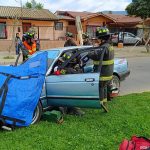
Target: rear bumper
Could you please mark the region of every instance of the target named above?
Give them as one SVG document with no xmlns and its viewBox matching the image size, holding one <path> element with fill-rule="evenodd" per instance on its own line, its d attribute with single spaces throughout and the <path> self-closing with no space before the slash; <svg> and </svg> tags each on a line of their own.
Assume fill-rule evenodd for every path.
<svg viewBox="0 0 150 150">
<path fill-rule="evenodd" d="M 121 81 L 124 80 L 126 80 L 124 79 L 130 75 L 130 70 L 127 71 L 120 74 L 119 75 Z"/>
</svg>

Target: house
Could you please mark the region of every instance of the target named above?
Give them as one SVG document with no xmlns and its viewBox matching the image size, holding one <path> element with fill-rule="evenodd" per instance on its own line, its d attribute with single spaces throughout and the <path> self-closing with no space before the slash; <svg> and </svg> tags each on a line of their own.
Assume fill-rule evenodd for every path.
<svg viewBox="0 0 150 150">
<path fill-rule="evenodd" d="M 34 28 L 35 32 L 36 30 L 36 35 L 41 41 L 42 49 L 59 46 L 59 44 L 56 40 L 66 32 L 61 25 L 62 24 L 59 24 L 57 16 L 56 16 L 48 10 L 46 9 L 40 9 L 42 10 L 23 8 L 18 7 L 0 6 L 0 50 L 8 50 L 12 44 L 13 45 L 11 48 L 11 49 L 15 47 L 14 45 L 14 41 L 16 33 L 20 33 L 20 37 L 22 37 L 23 33 L 27 32 L 30 27 Z M 60 46 L 63 46 L 63 43 L 61 43 Z"/>
<path fill-rule="evenodd" d="M 137 25 L 141 24 L 142 23 L 142 19 L 140 17 L 130 16 L 118 14 L 104 14 L 107 16 L 113 19 L 115 21 L 113 22 L 108 24 L 109 29 L 110 27 L 111 32 L 119 32 L 117 31 L 131 32 L 135 34 L 137 33 Z"/>
<path fill-rule="evenodd" d="M 63 11 L 56 11 L 55 14 L 59 18 L 59 22 L 60 22 L 66 26 L 67 30 L 67 31 L 77 34 L 77 31 L 75 23 L 77 15 L 78 16 L 80 16 L 83 30 L 83 32 L 87 32 L 90 36 L 90 37 L 94 37 L 95 35 L 96 28 L 100 26 L 108 26 L 111 32 L 123 31 L 136 32 L 137 30 L 136 25 L 140 23 L 142 20 L 141 18 L 137 17 L 132 17 L 124 15 L 108 14 L 99 13 L 83 12 L 64 11 Z"/>
<path fill-rule="evenodd" d="M 105 26 L 106 24 L 114 22 L 113 21 L 113 19 L 109 18 L 111 17 L 108 17 L 101 13 L 97 13 L 85 12 L 87 11 L 83 12 L 79 12 L 67 11 L 56 11 L 55 14 L 59 19 L 59 21 L 63 23 L 66 26 L 67 30 L 68 31 L 74 33 L 75 35 L 77 34 L 76 23 L 75 25 L 76 21 L 76 17 L 79 16 L 80 16 L 83 30 L 83 32 L 87 32 L 90 36 L 91 37 L 95 36 L 95 32 L 97 27 L 101 26 Z"/>
</svg>

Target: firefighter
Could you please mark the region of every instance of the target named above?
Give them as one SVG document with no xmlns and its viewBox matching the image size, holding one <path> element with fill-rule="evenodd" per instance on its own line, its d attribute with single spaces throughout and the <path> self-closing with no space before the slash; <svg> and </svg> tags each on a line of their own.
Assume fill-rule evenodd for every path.
<svg viewBox="0 0 150 150">
<path fill-rule="evenodd" d="M 96 35 L 100 42 L 99 45 L 102 50 L 100 53 L 100 51 L 96 51 L 89 53 L 89 58 L 90 56 L 92 60 L 93 58 L 94 70 L 94 71 L 98 71 L 100 63 L 98 59 L 100 59 L 100 56 L 103 56 L 102 61 L 102 68 L 100 70 L 100 81 L 99 85 L 100 99 L 101 105 L 106 112 L 108 112 L 108 110 L 106 106 L 107 102 L 107 87 L 112 79 L 113 75 L 114 61 L 114 50 L 112 46 L 111 45 L 110 38 L 110 34 L 108 29 L 103 27 L 97 28 Z"/>
<path fill-rule="evenodd" d="M 63 54 L 63 56 L 58 59 L 58 62 L 55 68 L 54 69 L 54 74 L 59 75 L 69 74 L 73 74 L 77 72 L 76 71 L 73 65 L 75 62 L 74 63 L 72 62 L 73 63 L 70 62 L 68 66 L 64 68 L 62 68 L 62 63 L 63 63 L 69 59 L 71 58 L 72 54 L 71 52 L 65 52 L 67 53 Z"/>
<path fill-rule="evenodd" d="M 92 44 L 89 39 L 89 35 L 87 33 L 83 33 L 82 35 L 83 41 L 83 45 L 92 45 Z"/>
<path fill-rule="evenodd" d="M 21 48 L 23 55 L 23 61 L 24 61 L 30 57 L 31 55 L 35 53 L 37 48 L 36 41 L 34 39 L 34 33 L 28 32 L 27 33 L 23 35 L 22 41 Z"/>
<path fill-rule="evenodd" d="M 74 42 L 73 38 L 73 34 L 71 32 L 67 32 L 66 35 L 66 41 L 64 45 L 64 47 L 71 46 L 76 46 L 78 45 Z"/>
</svg>

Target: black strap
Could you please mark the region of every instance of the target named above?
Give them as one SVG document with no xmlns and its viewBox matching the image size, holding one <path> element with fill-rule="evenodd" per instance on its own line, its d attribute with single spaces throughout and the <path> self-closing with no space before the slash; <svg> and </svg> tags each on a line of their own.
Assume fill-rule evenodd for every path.
<svg viewBox="0 0 150 150">
<path fill-rule="evenodd" d="M 23 124 L 25 124 L 25 121 L 18 119 L 6 116 L 0 115 L 0 119 L 5 120 L 13 121 L 13 125 L 16 125 L 16 122 Z M 15 123 L 14 124 L 14 122 L 15 122 Z"/>
<path fill-rule="evenodd" d="M 21 53 L 19 53 L 16 59 L 15 66 L 17 66 Z"/>
<path fill-rule="evenodd" d="M 0 74 L 1 74 L 8 77 L 9 76 L 11 76 L 11 78 L 21 79 L 21 80 L 25 79 L 34 78 L 38 78 L 38 76 L 30 76 L 32 75 L 26 76 L 16 76 L 11 74 L 0 72 Z"/>
<path fill-rule="evenodd" d="M 5 88 L 3 94 L 3 95 L 0 107 L 0 114 L 1 116 L 5 103 L 8 90 L 8 85 L 6 83 Z"/>
<path fill-rule="evenodd" d="M 25 121 L 10 117 L 2 116 L 2 113 L 5 103 L 8 90 L 8 83 L 12 76 L 12 75 L 9 74 L 6 79 L 0 90 L 0 96 L 2 96 L 2 100 L 0 106 L 0 117 L 5 124 L 5 120 L 8 120 L 13 121 L 13 126 L 17 125 L 16 124 L 16 122 L 23 123 L 24 125 Z M 3 97 L 2 95 L 3 93 Z"/>
<path fill-rule="evenodd" d="M 0 116 L 1 114 L 5 104 L 7 94 L 8 90 L 8 81 L 10 80 L 11 76 L 10 74 L 6 79 L 1 89 L 0 88 L 0 92 L 1 96 L 0 94 L 1 97 L 3 93 L 2 101 L 0 105 Z"/>
<path fill-rule="evenodd" d="M 6 79 L 0 90 L 0 97 L 1 97 L 3 93 L 2 101 L 0 107 L 0 121 L 4 124 L 5 124 L 5 120 L 8 120 L 13 121 L 13 126 L 17 125 L 16 124 L 16 122 L 20 123 L 25 124 L 25 121 L 18 119 L 10 117 L 4 116 L 1 115 L 5 104 L 7 94 L 8 90 L 8 83 L 10 79 L 10 78 L 14 77 L 12 78 L 25 79 L 21 77 L 19 77 L 13 76 L 13 75 L 1 72 L 0 73 L 1 74 L 8 77 Z M 14 66 L 17 66 L 19 58 L 21 54 L 20 52 L 19 55 L 18 55 Z"/>
</svg>

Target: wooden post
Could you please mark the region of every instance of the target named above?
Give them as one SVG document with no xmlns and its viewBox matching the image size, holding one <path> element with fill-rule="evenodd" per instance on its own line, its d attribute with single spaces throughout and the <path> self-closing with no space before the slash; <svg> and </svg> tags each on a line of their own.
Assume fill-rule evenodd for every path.
<svg viewBox="0 0 150 150">
<path fill-rule="evenodd" d="M 80 45 L 83 45 L 83 40 L 82 36 L 83 32 L 81 21 L 80 16 L 77 16 L 76 19 L 76 25 L 78 34 L 78 38 L 80 42 Z"/>
</svg>

